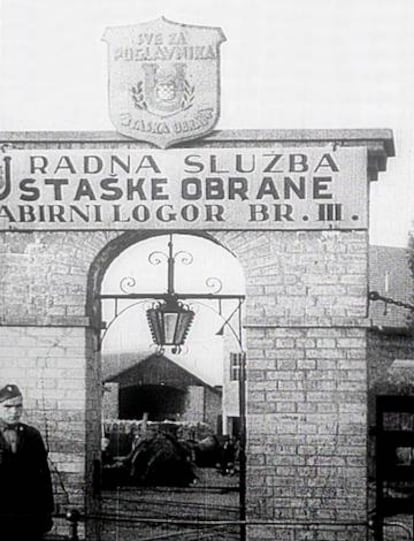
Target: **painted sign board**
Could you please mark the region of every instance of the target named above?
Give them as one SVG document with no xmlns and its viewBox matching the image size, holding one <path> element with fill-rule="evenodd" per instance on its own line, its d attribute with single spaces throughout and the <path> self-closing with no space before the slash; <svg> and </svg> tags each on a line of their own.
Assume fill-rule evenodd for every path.
<svg viewBox="0 0 414 541">
<path fill-rule="evenodd" d="M 140 149 L 15 149 L 0 157 L 0 230 L 114 230 L 147 229 L 252 230 L 367 229 L 368 186 L 366 149 L 362 147 L 290 147 L 275 147 L 265 148 L 202 148 L 158 150 Z"/>
</svg>

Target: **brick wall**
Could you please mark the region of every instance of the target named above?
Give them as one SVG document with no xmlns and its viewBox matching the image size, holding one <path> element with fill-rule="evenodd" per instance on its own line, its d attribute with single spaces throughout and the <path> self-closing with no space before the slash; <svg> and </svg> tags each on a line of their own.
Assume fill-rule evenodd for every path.
<svg viewBox="0 0 414 541">
<path fill-rule="evenodd" d="M 361 322 L 366 312 L 366 233 L 349 232 L 247 232 L 243 233 L 214 233 L 216 238 L 235 253 L 244 269 L 247 282 L 247 298 L 245 315 L 248 374 L 248 517 L 264 520 L 280 519 L 288 524 L 295 520 L 348 522 L 363 521 L 366 515 L 366 389 L 365 332 Z M 93 510 L 92 485 L 93 461 L 99 454 L 100 379 L 96 335 L 85 316 L 98 314 L 88 307 L 88 272 L 90 289 L 94 282 L 89 271 L 91 264 L 97 277 L 112 255 L 132 240 L 130 235 L 95 233 L 56 233 L 5 233 L 0 236 L 2 242 L 1 317 L 3 323 L 2 356 L 8 361 L 0 378 L 14 378 L 25 390 L 29 418 L 42 429 L 42 423 L 47 416 L 51 456 L 64 483 L 56 489 L 59 503 L 82 504 L 82 497 L 88 502 L 87 509 Z M 282 530 L 269 527 L 263 531 L 252 527 L 249 539 L 289 539 Z M 346 528 L 339 525 L 335 531 L 328 527 L 330 539 L 347 539 Z M 295 540 L 308 538 L 291 524 L 289 536 Z M 319 526 L 309 534 L 323 540 L 323 529 Z M 122 238 L 117 247 L 115 237 Z"/>
<path fill-rule="evenodd" d="M 191 385 L 187 387 L 185 410 L 181 416 L 181 420 L 186 421 L 204 422 L 204 412 L 205 390 L 202 386 Z"/>
<path fill-rule="evenodd" d="M 245 270 L 247 282 L 246 334 L 248 391 L 248 415 L 247 482 L 248 519 L 281 521 L 286 527 L 250 527 L 248 539 L 279 539 L 285 541 L 304 539 L 348 540 L 363 539 L 366 528 L 352 524 L 366 520 L 366 408 L 367 392 L 366 339 L 363 319 L 366 315 L 367 234 L 354 232 L 260 233 L 244 234 L 229 233 L 220 235 L 220 240 L 236 254 Z M 317 523 L 308 528 L 294 526 L 298 522 Z M 321 522 L 332 523 L 322 527 Z"/>
<path fill-rule="evenodd" d="M 0 327 L 0 356 L 2 360 L 0 368 L 0 383 L 15 382 L 21 387 L 24 397 L 25 414 L 23 420 L 37 427 L 41 432 L 49 451 L 49 461 L 52 474 L 55 495 L 56 511 L 60 513 L 71 507 L 85 507 L 85 498 L 82 487 L 85 479 L 85 461 L 84 450 L 86 435 L 86 417 L 85 367 L 83 346 L 85 330 L 81 328 L 47 327 L 7 327 Z"/>
<path fill-rule="evenodd" d="M 100 457 L 100 403 L 101 397 L 99 356 L 96 330 L 89 326 L 87 299 L 88 272 L 93 259 L 108 240 L 104 234 L 68 233 L 16 233 L 0 233 L 0 252 L 2 264 L 0 270 L 0 358 L 0 384 L 15 382 L 21 387 L 24 395 L 26 420 L 39 428 L 48 445 L 55 493 L 56 511 L 62 513 L 73 506 L 89 512 L 94 510 L 93 486 L 92 481 L 94 460 Z M 57 530 L 67 533 L 67 524 L 57 522 Z M 94 525 L 87 525 L 90 532 Z"/>
</svg>

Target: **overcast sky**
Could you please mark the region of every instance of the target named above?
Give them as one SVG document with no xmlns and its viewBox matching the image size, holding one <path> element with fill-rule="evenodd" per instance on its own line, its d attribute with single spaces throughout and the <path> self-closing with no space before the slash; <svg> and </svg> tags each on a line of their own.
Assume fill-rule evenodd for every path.
<svg viewBox="0 0 414 541">
<path fill-rule="evenodd" d="M 107 103 L 107 46 L 101 39 L 105 27 L 144 22 L 163 16 L 179 22 L 222 27 L 228 41 L 222 45 L 222 85 L 221 118 L 216 128 L 393 128 L 397 156 L 389 161 L 388 170 L 371 189 L 371 243 L 404 246 L 414 213 L 413 165 L 414 75 L 414 3 L 409 0 L 262 0 L 251 1 L 235 0 L 157 0 L 0 0 L 0 129 L 8 131 L 21 130 L 112 130 Z"/>
</svg>

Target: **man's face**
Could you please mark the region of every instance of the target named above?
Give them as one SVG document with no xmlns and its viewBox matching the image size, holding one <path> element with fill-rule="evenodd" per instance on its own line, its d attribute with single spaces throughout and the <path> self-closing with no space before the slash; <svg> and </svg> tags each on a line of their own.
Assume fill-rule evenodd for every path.
<svg viewBox="0 0 414 541">
<path fill-rule="evenodd" d="M 22 415 L 23 409 L 23 402 L 22 397 L 18 396 L 18 397 L 11 398 L 0 403 L 0 419 L 9 424 L 18 423 Z"/>
</svg>

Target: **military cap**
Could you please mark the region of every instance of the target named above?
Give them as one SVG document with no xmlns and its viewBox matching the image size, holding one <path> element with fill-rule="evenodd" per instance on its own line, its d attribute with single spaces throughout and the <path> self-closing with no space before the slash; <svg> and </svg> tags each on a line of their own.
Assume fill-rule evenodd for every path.
<svg viewBox="0 0 414 541">
<path fill-rule="evenodd" d="M 8 384 L 1 388 L 0 391 L 0 403 L 13 398 L 20 397 L 23 395 L 17 385 L 13 384 Z"/>
</svg>

